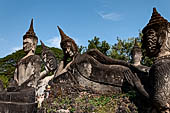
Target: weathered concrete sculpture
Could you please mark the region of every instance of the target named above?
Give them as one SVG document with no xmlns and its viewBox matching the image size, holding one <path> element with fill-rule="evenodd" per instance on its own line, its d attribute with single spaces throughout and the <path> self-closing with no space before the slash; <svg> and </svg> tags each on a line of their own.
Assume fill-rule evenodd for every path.
<svg viewBox="0 0 170 113">
<path fill-rule="evenodd" d="M 149 73 L 150 67 L 142 65 L 141 63 L 142 57 L 142 52 L 141 47 L 139 47 L 137 40 L 138 39 L 135 39 L 135 43 L 132 49 L 131 53 L 133 65 L 137 68 L 145 72 Z M 137 73 L 139 74 L 137 74 L 145 88 L 147 88 L 148 82 L 148 80 L 149 74 Z"/>
<path fill-rule="evenodd" d="M 57 77 L 57 76 L 62 74 L 66 72 L 67 70 L 67 69 L 74 60 L 75 57 L 78 53 L 78 47 L 74 40 L 65 34 L 62 29 L 58 26 L 57 26 L 61 36 L 61 40 L 60 45 L 62 49 L 64 54 L 64 58 L 63 59 L 60 63 L 58 69 L 55 74 L 54 76 Z M 68 64 L 69 57 L 71 60 Z"/>
<path fill-rule="evenodd" d="M 46 91 L 45 93 L 46 87 L 47 87 L 50 80 L 53 79 L 55 74 L 58 69 L 58 61 L 55 56 L 52 52 L 52 51 L 49 50 L 41 40 L 40 43 L 41 41 L 42 51 L 41 57 L 45 65 L 45 69 L 44 71 L 40 73 L 40 77 L 37 85 L 36 92 L 37 99 L 39 107 L 41 106 L 41 104 L 44 100 L 44 98 L 48 98 L 49 97 L 45 97 L 45 95 Z M 47 76 L 45 75 L 49 72 L 54 72 L 54 74 L 50 76 Z"/>
<path fill-rule="evenodd" d="M 59 30 L 61 36 L 61 40 L 60 45 L 64 53 L 64 66 L 66 66 L 67 60 L 69 58 L 71 58 L 73 61 L 73 59 L 78 53 L 78 49 L 77 45 L 74 40 L 67 36 L 59 26 L 57 26 Z"/>
<path fill-rule="evenodd" d="M 36 113 L 37 109 L 37 103 L 35 103 L 35 89 L 33 88 L 27 88 L 23 89 L 19 90 L 21 91 L 13 92 L 5 92 L 7 91 L 0 92 L 0 113 Z"/>
<path fill-rule="evenodd" d="M 133 65 L 134 65 L 144 71 L 149 72 L 149 70 L 150 68 L 141 64 L 142 56 L 142 51 L 138 44 L 137 39 L 135 39 L 135 43 L 133 47 L 131 52 Z"/>
<path fill-rule="evenodd" d="M 15 79 L 20 87 L 24 82 L 27 86 L 28 85 L 32 87 L 36 87 L 37 83 L 38 80 L 40 76 L 41 66 L 41 58 L 37 55 L 35 55 L 36 45 L 37 47 L 38 38 L 35 33 L 33 27 L 33 18 L 31 21 L 31 24 L 29 29 L 23 37 L 23 49 L 26 54 L 26 56 L 21 59 L 17 64 L 17 68 L 16 68 L 14 76 L 14 81 Z"/>
<path fill-rule="evenodd" d="M 42 48 L 42 52 L 41 57 L 42 55 L 42 61 L 43 59 L 46 68 L 47 68 L 49 69 L 45 69 L 48 70 L 53 71 L 57 69 L 58 67 L 58 61 L 57 61 L 55 56 L 54 53 L 47 48 L 44 43 L 40 40 Z"/>
<path fill-rule="evenodd" d="M 65 48 L 63 50 L 64 53 L 71 53 L 66 55 L 68 56 L 66 57 L 74 56 L 72 62 L 67 64 L 66 73 L 56 78 L 57 82 L 56 83 L 61 81 L 65 81 L 64 79 L 70 78 L 67 76 L 71 76 L 71 78 L 74 82 L 75 83 L 82 87 L 90 89 L 93 91 L 101 93 L 118 93 L 122 92 L 122 88 L 127 85 L 123 85 L 127 82 L 132 86 L 137 88 L 138 91 L 148 98 L 149 97 L 147 93 L 144 89 L 138 76 L 136 75 L 139 73 L 147 74 L 148 73 L 144 71 L 139 69 L 133 65 L 124 61 L 113 59 L 110 58 L 106 56 L 99 51 L 95 49 L 93 49 L 83 54 L 82 55 L 77 53 L 76 49 L 70 49 L 70 47 L 76 48 L 75 43 L 71 38 L 67 38 L 70 39 L 67 44 L 67 40 L 64 42 L 62 42 L 61 47 L 63 44 Z M 63 31 L 61 35 L 61 29 L 59 29 L 60 31 L 61 36 L 62 38 Z M 72 50 L 68 52 L 67 50 Z M 74 46 L 69 46 L 72 45 Z"/>
<path fill-rule="evenodd" d="M 152 57 L 150 58 L 154 57 L 155 59 L 154 63 L 151 68 L 149 72 L 149 94 L 152 102 L 158 113 L 160 112 L 163 113 L 169 113 L 170 107 L 170 23 L 165 19 L 157 12 L 156 8 L 153 8 L 153 12 L 148 24 L 146 25 L 142 31 L 143 35 L 142 40 L 142 45 L 143 49 L 145 49 L 147 56 Z"/>
<path fill-rule="evenodd" d="M 0 112 L 5 113 L 36 113 L 37 110 L 36 95 L 35 89 L 37 85 L 37 81 L 38 81 L 40 77 L 41 65 L 41 60 L 39 56 L 35 55 L 35 51 L 38 40 L 38 39 L 34 32 L 33 25 L 33 21 L 32 19 L 30 27 L 26 34 L 23 37 L 23 49 L 25 53 L 26 51 L 26 56 L 20 60 L 17 64 L 17 66 L 14 75 L 14 80 L 11 80 L 9 85 L 7 89 L 7 91 L 4 91 L 0 93 Z"/>
</svg>

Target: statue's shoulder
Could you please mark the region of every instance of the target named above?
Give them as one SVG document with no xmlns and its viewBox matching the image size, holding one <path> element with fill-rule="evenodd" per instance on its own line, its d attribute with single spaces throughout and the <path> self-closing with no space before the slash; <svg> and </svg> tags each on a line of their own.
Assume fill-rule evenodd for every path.
<svg viewBox="0 0 170 113">
<path fill-rule="evenodd" d="M 41 60 L 41 57 L 38 55 L 32 55 L 32 59 L 35 60 Z"/>
<path fill-rule="evenodd" d="M 23 64 L 27 64 L 31 62 L 32 63 L 41 63 L 41 57 L 38 55 L 31 55 L 27 57 L 23 59 L 22 59 L 17 63 L 18 65 Z"/>
<path fill-rule="evenodd" d="M 150 68 L 150 67 L 143 65 L 137 65 L 139 66 L 135 66 L 135 67 L 144 72 L 149 72 Z"/>
<path fill-rule="evenodd" d="M 170 68 L 170 58 L 160 58 L 162 59 L 155 60 L 152 66 L 151 65 L 150 74 L 156 73 L 154 74 L 163 73 L 170 73 L 169 66 Z"/>
<path fill-rule="evenodd" d="M 41 63 L 41 57 L 38 55 L 32 55 L 32 56 L 30 60 L 31 62 L 36 63 Z"/>
<path fill-rule="evenodd" d="M 157 58 L 156 58 L 153 64 L 153 66 L 158 66 L 166 64 L 170 64 L 170 56 L 168 55 L 169 56 L 165 56 Z"/>
<path fill-rule="evenodd" d="M 75 61 L 78 62 L 86 61 L 87 59 L 92 58 L 91 56 L 86 53 L 80 54 L 80 53 L 75 56 Z"/>
</svg>

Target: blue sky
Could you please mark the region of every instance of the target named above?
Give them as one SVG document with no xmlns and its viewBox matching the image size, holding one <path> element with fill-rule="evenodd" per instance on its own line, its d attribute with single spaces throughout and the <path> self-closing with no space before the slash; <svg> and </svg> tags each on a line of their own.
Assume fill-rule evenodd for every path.
<svg viewBox="0 0 170 113">
<path fill-rule="evenodd" d="M 88 46 L 88 40 L 90 40 L 95 36 L 99 37 L 101 41 L 105 40 L 112 45 L 116 42 L 116 38 L 119 37 L 122 39 L 127 39 L 130 37 L 137 37 L 139 32 L 148 22 L 151 16 L 153 7 L 157 8 L 158 12 L 160 12 L 162 16 L 169 20 L 170 18 L 170 10 L 169 3 L 170 5 L 170 0 L 0 0 L 0 58 L 1 58 L 17 50 L 22 48 L 22 40 L 24 35 L 28 29 L 32 18 L 34 19 L 34 29 L 39 39 L 43 41 L 47 45 L 51 47 L 59 47 L 60 40 L 60 36 L 58 31 L 57 26 L 58 25 L 63 29 L 66 34 L 75 40 L 78 45 Z"/>
</svg>

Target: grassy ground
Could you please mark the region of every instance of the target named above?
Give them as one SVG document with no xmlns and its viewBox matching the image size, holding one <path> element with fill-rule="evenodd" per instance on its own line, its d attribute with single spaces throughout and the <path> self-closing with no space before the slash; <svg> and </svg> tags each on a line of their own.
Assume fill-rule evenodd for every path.
<svg viewBox="0 0 170 113">
<path fill-rule="evenodd" d="M 131 92 L 123 94 L 111 95 L 89 94 L 91 93 L 85 92 L 80 92 L 79 94 L 65 95 L 60 95 L 57 97 L 52 97 L 52 96 L 44 101 L 43 106 L 42 108 L 44 112 L 49 113 L 56 113 L 57 110 L 62 109 L 67 109 L 72 113 L 138 113 L 137 108 L 134 103 L 130 101 L 130 99 L 135 97 L 134 93 Z"/>
</svg>

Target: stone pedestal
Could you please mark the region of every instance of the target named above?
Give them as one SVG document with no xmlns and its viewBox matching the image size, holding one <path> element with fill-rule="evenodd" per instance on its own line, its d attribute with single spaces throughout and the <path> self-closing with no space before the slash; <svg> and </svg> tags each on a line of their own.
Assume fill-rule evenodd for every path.
<svg viewBox="0 0 170 113">
<path fill-rule="evenodd" d="M 0 92 L 0 113 L 36 113 L 37 109 L 37 103 L 35 101 L 35 89 L 33 88 L 28 88 L 15 92 Z"/>
<path fill-rule="evenodd" d="M 0 113 L 36 113 L 37 109 L 37 104 L 35 103 L 26 103 L 14 102 L 0 101 Z"/>
</svg>

